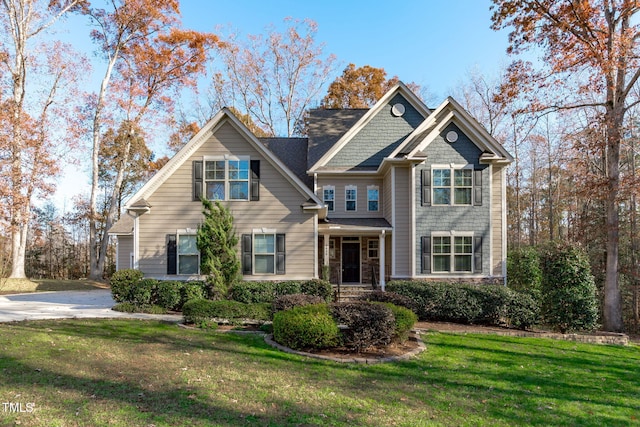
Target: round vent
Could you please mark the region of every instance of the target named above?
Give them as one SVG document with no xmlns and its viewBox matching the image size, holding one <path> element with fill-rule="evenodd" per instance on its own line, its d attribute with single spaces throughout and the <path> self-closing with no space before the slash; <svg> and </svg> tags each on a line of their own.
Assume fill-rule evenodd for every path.
<svg viewBox="0 0 640 427">
<path fill-rule="evenodd" d="M 400 103 L 397 103 L 392 106 L 392 110 L 391 111 L 394 116 L 398 117 L 402 116 L 405 112 L 405 107 L 404 105 Z"/>
<path fill-rule="evenodd" d="M 458 133 L 454 131 L 449 131 L 446 135 L 446 139 L 449 143 L 453 143 L 457 141 L 458 139 Z"/>
</svg>

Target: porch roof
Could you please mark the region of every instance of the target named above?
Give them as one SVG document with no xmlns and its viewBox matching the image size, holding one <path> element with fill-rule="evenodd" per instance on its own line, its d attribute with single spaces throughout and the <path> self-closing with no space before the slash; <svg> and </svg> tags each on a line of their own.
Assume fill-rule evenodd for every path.
<svg viewBox="0 0 640 427">
<path fill-rule="evenodd" d="M 389 222 L 383 218 L 328 218 L 324 221 L 318 223 L 318 233 L 321 234 L 328 234 L 327 233 L 335 235 L 353 233 L 366 233 L 377 234 L 383 231 L 391 233 L 393 229 Z"/>
</svg>

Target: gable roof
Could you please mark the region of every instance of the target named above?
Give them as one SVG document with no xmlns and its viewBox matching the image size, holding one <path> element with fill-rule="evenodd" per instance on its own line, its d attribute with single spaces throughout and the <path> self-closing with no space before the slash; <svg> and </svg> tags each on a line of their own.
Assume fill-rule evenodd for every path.
<svg viewBox="0 0 640 427">
<path fill-rule="evenodd" d="M 273 138 L 259 138 L 259 140 L 285 164 L 307 187 L 312 188 L 313 184 L 313 179 L 306 174 L 307 166 L 307 162 L 308 138 L 275 137 Z"/>
<path fill-rule="evenodd" d="M 495 138 L 489 134 L 483 126 L 474 118 L 452 97 L 448 97 L 441 105 L 437 107 L 427 119 L 415 129 L 413 133 L 407 137 L 403 144 L 396 149 L 389 157 L 423 158 L 425 148 L 451 123 L 455 123 L 483 153 L 482 161 L 495 161 L 501 163 L 511 163 L 514 159 Z"/>
<path fill-rule="evenodd" d="M 186 161 L 206 142 L 210 135 L 214 134 L 224 123 L 230 123 L 247 141 L 253 147 L 287 179 L 298 192 L 319 208 L 323 208 L 323 204 L 318 198 L 298 177 L 295 173 L 261 142 L 229 109 L 225 107 L 203 126 L 201 130 L 181 149 L 148 181 L 133 195 L 125 205 L 125 209 L 130 210 L 141 199 L 147 199 Z"/>
<path fill-rule="evenodd" d="M 375 105 L 364 114 L 317 160 L 310 166 L 309 172 L 313 172 L 325 165 L 363 129 L 395 96 L 399 94 L 403 96 L 409 103 L 413 107 L 425 118 L 429 116 L 431 111 L 408 87 L 400 82 L 392 88 L 381 98 L 376 103 Z"/>
</svg>

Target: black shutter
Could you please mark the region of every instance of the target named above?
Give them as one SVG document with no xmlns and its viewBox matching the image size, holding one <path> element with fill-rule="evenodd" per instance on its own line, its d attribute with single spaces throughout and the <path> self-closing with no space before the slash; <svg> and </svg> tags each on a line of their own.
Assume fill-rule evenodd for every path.
<svg viewBox="0 0 640 427">
<path fill-rule="evenodd" d="M 422 206 L 431 206 L 431 169 L 422 169 L 421 174 L 422 172 Z"/>
<path fill-rule="evenodd" d="M 421 239 L 422 251 L 421 249 L 422 259 L 422 274 L 431 274 L 431 238 L 428 236 L 422 236 Z"/>
<path fill-rule="evenodd" d="M 479 237 L 474 237 L 474 272 L 477 273 L 481 273 L 482 271 L 482 237 L 478 236 Z"/>
<path fill-rule="evenodd" d="M 200 201 L 202 197 L 203 185 L 203 161 L 192 161 L 192 180 L 193 192 L 192 201 Z"/>
<path fill-rule="evenodd" d="M 243 274 L 248 275 L 252 274 L 252 234 L 242 234 L 242 249 L 241 247 L 242 254 L 242 270 Z"/>
<path fill-rule="evenodd" d="M 482 170 L 474 170 L 474 206 L 482 206 L 483 201 L 482 200 Z"/>
<path fill-rule="evenodd" d="M 260 160 L 250 160 L 251 177 L 250 178 L 250 201 L 260 201 L 259 189 L 260 191 Z"/>
<path fill-rule="evenodd" d="M 285 274 L 286 271 L 285 266 L 285 234 L 276 234 L 276 274 Z"/>
<path fill-rule="evenodd" d="M 177 274 L 177 255 L 176 234 L 170 234 L 166 236 L 167 267 L 167 275 L 173 275 Z"/>
</svg>

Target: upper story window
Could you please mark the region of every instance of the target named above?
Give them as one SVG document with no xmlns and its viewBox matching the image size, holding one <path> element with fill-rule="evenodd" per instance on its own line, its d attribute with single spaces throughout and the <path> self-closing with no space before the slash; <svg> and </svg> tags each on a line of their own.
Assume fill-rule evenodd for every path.
<svg viewBox="0 0 640 427">
<path fill-rule="evenodd" d="M 368 211 L 374 212 L 375 211 L 379 211 L 379 190 L 378 186 L 368 186 L 367 189 Z"/>
<path fill-rule="evenodd" d="M 329 211 L 334 211 L 335 207 L 335 187 L 333 186 L 324 186 L 323 189 L 323 201 L 326 206 L 327 206 Z"/>
<path fill-rule="evenodd" d="M 432 177 L 433 205 L 472 205 L 473 181 L 473 169 L 469 168 L 432 168 Z"/>
<path fill-rule="evenodd" d="M 249 200 L 249 179 L 250 163 L 248 158 L 230 158 L 215 158 L 205 159 L 204 166 L 205 172 L 204 177 L 206 198 L 210 200 Z"/>
<path fill-rule="evenodd" d="M 357 211 L 357 187 L 352 185 L 345 186 L 345 211 Z"/>
</svg>

